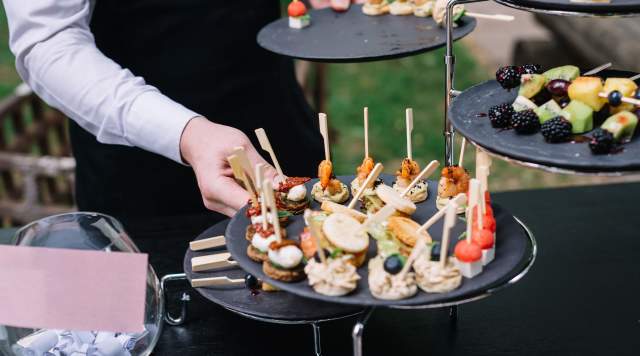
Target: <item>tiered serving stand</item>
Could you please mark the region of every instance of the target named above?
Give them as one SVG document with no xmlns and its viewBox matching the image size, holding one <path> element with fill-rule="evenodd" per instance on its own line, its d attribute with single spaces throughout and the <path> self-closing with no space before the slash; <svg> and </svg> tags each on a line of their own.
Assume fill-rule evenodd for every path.
<svg viewBox="0 0 640 356">
<path fill-rule="evenodd" d="M 360 6 L 352 6 L 347 13 L 339 14 L 329 9 L 311 11 L 312 26 L 302 30 L 290 30 L 285 17 L 266 26 L 258 35 L 258 43 L 267 50 L 287 57 L 323 62 L 362 62 L 404 57 L 446 46 L 445 63 L 445 115 L 444 120 L 445 164 L 454 165 L 454 134 L 456 129 L 471 142 L 498 158 L 528 167 L 543 169 L 551 172 L 604 175 L 618 175 L 640 171 L 640 164 L 631 163 L 625 158 L 594 166 L 584 162 L 580 165 L 560 164 L 553 160 L 541 159 L 535 155 L 515 155 L 508 150 L 499 150 L 490 140 L 484 141 L 474 136 L 470 126 L 476 113 L 489 108 L 468 109 L 483 103 L 482 90 L 495 88 L 496 82 L 488 81 L 463 92 L 454 89 L 455 57 L 453 51 L 453 41 L 470 33 L 476 25 L 475 19 L 465 17 L 456 29 L 448 19 L 444 29 L 437 26 L 432 19 L 388 16 L 372 17 L 362 16 Z M 529 230 L 521 221 L 504 211 L 505 215 L 516 222 L 527 239 L 528 249 L 518 266 L 493 284 L 456 298 L 443 298 L 424 303 L 363 303 L 358 305 L 330 304 L 324 296 L 303 292 L 298 288 L 276 283 L 288 292 L 264 293 L 254 296 L 245 288 L 195 288 L 207 299 L 245 317 L 266 322 L 313 325 L 316 355 L 321 355 L 319 322 L 361 314 L 352 331 L 354 355 L 362 355 L 362 336 L 367 321 L 377 306 L 399 309 L 422 309 L 450 307 L 451 322 L 456 322 L 458 305 L 484 298 L 520 280 L 534 264 L 537 250 L 535 239 Z M 640 0 L 612 0 L 613 4 L 584 4 L 572 3 L 568 0 L 493 0 L 503 5 L 528 11 L 570 16 L 630 16 L 640 13 Z M 184 262 L 185 273 L 165 276 L 162 281 L 163 288 L 171 280 L 221 276 L 244 277 L 245 271 L 238 269 L 193 274 L 189 260 L 197 254 L 187 250 Z M 183 294 L 183 311 L 177 319 L 165 313 L 165 320 L 173 325 L 185 322 L 187 295 Z M 488 0 L 449 0 L 447 10 L 449 20 L 455 5 L 479 2 Z M 227 223 L 221 223 L 204 232 L 198 239 L 221 233 Z M 259 274 L 258 270 L 246 263 L 236 251 L 240 266 Z M 236 233 L 231 227 L 226 230 L 227 239 L 244 239 L 244 236 L 229 236 Z M 242 220 L 242 215 L 237 215 L 230 224 Z M 497 240 L 509 238 L 498 233 Z M 579 159 L 590 159 L 585 155 Z M 231 243 L 231 253 L 235 247 Z"/>
</svg>

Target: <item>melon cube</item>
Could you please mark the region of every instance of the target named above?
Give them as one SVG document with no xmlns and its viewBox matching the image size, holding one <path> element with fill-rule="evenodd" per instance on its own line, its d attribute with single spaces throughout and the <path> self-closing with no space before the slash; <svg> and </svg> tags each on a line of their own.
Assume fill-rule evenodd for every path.
<svg viewBox="0 0 640 356">
<path fill-rule="evenodd" d="M 638 117 L 634 114 L 630 112 L 626 111 L 622 111 L 618 113 L 611 116 L 605 120 L 601 127 L 606 130 L 612 133 L 615 140 L 619 141 L 623 141 L 631 138 L 635 131 L 638 121 Z"/>
<path fill-rule="evenodd" d="M 589 131 L 593 129 L 593 109 L 589 106 L 582 102 L 578 100 L 572 100 L 562 111 L 561 115 L 571 122 L 572 126 L 572 133 L 577 134 L 583 133 Z"/>
</svg>

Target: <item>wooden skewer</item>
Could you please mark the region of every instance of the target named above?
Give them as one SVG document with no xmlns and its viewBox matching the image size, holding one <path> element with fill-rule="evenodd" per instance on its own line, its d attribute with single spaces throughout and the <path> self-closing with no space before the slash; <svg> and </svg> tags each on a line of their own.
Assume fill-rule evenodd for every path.
<svg viewBox="0 0 640 356">
<path fill-rule="evenodd" d="M 437 160 L 433 160 L 423 169 L 405 189 L 400 195 L 402 196 L 400 197 L 405 197 L 414 186 L 420 181 L 431 175 L 439 166 L 439 162 Z"/>
<path fill-rule="evenodd" d="M 324 141 L 325 160 L 330 161 L 329 139 L 327 116 L 325 113 L 319 113 L 319 123 L 320 131 Z"/>
<path fill-rule="evenodd" d="M 273 149 L 268 138 L 264 129 L 263 128 L 259 128 L 255 130 L 255 132 L 257 137 L 259 141 L 260 145 L 263 150 L 268 152 L 278 174 L 284 180 L 284 175 Z"/>
<path fill-rule="evenodd" d="M 489 155 L 483 150 L 478 147 L 476 147 L 476 172 L 479 167 L 485 166 L 487 170 L 487 174 L 489 174 L 491 165 L 492 165 L 492 161 Z"/>
<path fill-rule="evenodd" d="M 459 162 L 458 166 L 462 168 L 463 166 L 464 156 L 466 145 L 467 142 L 465 137 L 463 137 L 462 140 L 461 144 L 461 148 L 459 158 Z"/>
<path fill-rule="evenodd" d="M 240 146 L 233 148 L 233 154 L 235 154 L 238 158 L 242 168 L 246 173 L 252 184 L 255 183 L 254 171 L 252 165 L 249 161 L 246 152 L 244 148 Z"/>
<path fill-rule="evenodd" d="M 443 209 L 438 211 L 426 222 L 419 228 L 417 230 L 418 233 L 425 231 L 439 220 L 443 216 L 446 214 L 447 209 Z M 447 206 L 455 203 L 456 207 L 461 205 L 465 203 L 467 198 L 465 193 L 460 193 L 455 197 L 448 202 Z"/>
<path fill-rule="evenodd" d="M 622 97 L 622 102 L 628 103 L 636 106 L 640 106 L 640 100 L 638 99 L 627 97 Z M 598 95 L 599 97 L 604 98 L 608 98 L 608 94 L 605 92 L 600 92 Z"/>
<path fill-rule="evenodd" d="M 321 245 L 320 238 L 320 232 L 316 222 L 311 220 L 309 224 L 310 232 L 315 241 L 317 253 L 319 254 L 322 263 L 325 264 L 327 263 L 327 259 L 325 255 L 324 250 Z"/>
<path fill-rule="evenodd" d="M 369 153 L 368 126 L 369 121 L 368 114 L 368 107 L 364 107 L 364 130 L 365 150 L 365 158 L 369 157 Z"/>
<path fill-rule="evenodd" d="M 413 113 L 412 108 L 407 108 L 406 111 L 406 136 L 407 152 L 407 156 L 411 161 L 412 157 L 412 138 L 411 136 L 413 128 Z"/>
<path fill-rule="evenodd" d="M 479 181 L 476 179 L 471 179 L 469 185 L 469 195 L 467 217 L 467 242 L 471 243 L 471 236 L 474 217 L 473 212 L 474 207 L 478 204 L 479 185 Z"/>
<path fill-rule="evenodd" d="M 213 237 L 207 238 L 190 242 L 190 249 L 193 251 L 199 251 L 207 249 L 225 246 L 225 237 L 222 235 Z"/>
<path fill-rule="evenodd" d="M 256 173 L 255 171 L 256 179 L 256 187 L 258 187 L 261 200 L 260 209 L 261 207 L 262 226 L 265 231 L 268 227 L 268 221 L 267 208 L 264 202 L 265 200 L 263 191 L 262 187 L 264 175 L 264 166 L 261 162 L 256 165 Z"/>
<path fill-rule="evenodd" d="M 263 204 L 267 205 L 271 213 L 272 221 L 277 242 L 279 243 L 282 241 L 282 237 L 279 219 L 278 218 L 278 211 L 276 206 L 275 201 L 272 184 L 269 180 L 264 180 L 262 190 L 264 199 Z"/>
<path fill-rule="evenodd" d="M 465 10 L 465 15 L 477 18 L 508 22 L 512 21 L 516 18 L 515 17 L 511 15 L 499 14 L 487 14 L 471 12 L 466 12 Z"/>
<path fill-rule="evenodd" d="M 242 182 L 246 189 L 249 193 L 253 204 L 255 206 L 258 204 L 257 195 L 244 170 L 241 164 L 237 155 L 233 154 L 227 158 L 228 161 L 233 171 L 235 178 Z"/>
<path fill-rule="evenodd" d="M 481 188 L 480 193 L 479 202 L 481 209 L 480 209 L 483 215 L 486 213 L 486 205 L 484 201 L 486 193 L 488 189 L 488 179 L 489 171 L 486 166 L 481 166 L 477 168 L 476 178 L 480 180 L 480 186 Z"/>
<path fill-rule="evenodd" d="M 244 279 L 231 279 L 225 275 L 221 277 L 215 277 L 192 279 L 191 282 L 192 287 L 197 288 L 203 287 L 218 286 L 226 286 L 239 285 L 244 284 Z"/>
<path fill-rule="evenodd" d="M 422 252 L 426 245 L 426 240 L 424 236 L 420 236 L 417 241 L 405 263 L 401 271 L 398 273 L 397 278 L 401 280 L 405 278 L 404 277 L 409 270 L 416 259 Z"/>
<path fill-rule="evenodd" d="M 592 69 L 582 74 L 584 76 L 586 76 L 593 75 L 611 67 L 613 63 L 609 62 L 608 62 Z"/>
<path fill-rule="evenodd" d="M 389 205 L 386 205 L 362 223 L 361 227 L 358 231 L 358 233 L 362 231 L 366 231 L 369 225 L 376 223 L 381 223 L 391 216 L 395 212 L 395 208 Z"/>
<path fill-rule="evenodd" d="M 201 256 L 194 257 L 191 259 L 192 269 L 195 272 L 203 271 L 233 267 L 237 265 L 237 262 L 230 259 L 231 257 L 230 252 L 222 252 L 224 253 L 213 254 Z"/>
<path fill-rule="evenodd" d="M 481 206 L 484 205 L 484 197 L 480 195 L 482 190 L 481 187 L 481 182 L 476 179 L 470 186 L 470 190 L 472 189 L 476 191 L 472 194 L 470 192 L 470 199 L 475 197 L 475 201 L 474 206 L 477 207 L 476 217 L 480 230 L 483 229 L 482 209 Z M 473 210 L 470 211 L 473 213 Z"/>
<path fill-rule="evenodd" d="M 456 214 L 457 204 L 449 204 L 446 208 L 446 213 L 443 230 L 443 234 L 441 244 L 440 260 L 440 264 L 441 268 L 445 268 L 448 255 L 448 247 L 450 236 L 451 229 L 455 226 L 457 213 Z"/>
<path fill-rule="evenodd" d="M 355 205 L 362 195 L 367 188 L 377 179 L 379 175 L 382 171 L 383 167 L 381 163 L 377 163 L 353 197 L 351 201 L 347 206 L 350 209 L 354 209 Z"/>
<path fill-rule="evenodd" d="M 640 79 L 640 74 L 637 74 L 631 77 L 629 77 L 630 80 L 634 81 L 638 79 Z"/>
</svg>

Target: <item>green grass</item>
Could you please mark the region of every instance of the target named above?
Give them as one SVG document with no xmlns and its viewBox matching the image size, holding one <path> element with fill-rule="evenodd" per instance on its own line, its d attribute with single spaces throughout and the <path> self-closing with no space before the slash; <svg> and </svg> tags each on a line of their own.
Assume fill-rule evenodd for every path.
<svg viewBox="0 0 640 356">
<path fill-rule="evenodd" d="M 15 70 L 14 57 L 10 51 L 8 45 L 8 39 L 9 37 L 7 24 L 3 6 L 0 3 L 0 98 L 4 97 L 13 91 L 16 86 L 21 82 Z"/>
</svg>

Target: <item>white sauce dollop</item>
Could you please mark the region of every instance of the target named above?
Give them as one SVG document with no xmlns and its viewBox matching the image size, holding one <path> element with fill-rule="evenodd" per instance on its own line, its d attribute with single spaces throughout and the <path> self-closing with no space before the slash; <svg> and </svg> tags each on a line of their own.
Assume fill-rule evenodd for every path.
<svg viewBox="0 0 640 356">
<path fill-rule="evenodd" d="M 301 185 L 293 186 L 289 191 L 287 195 L 287 199 L 293 201 L 298 202 L 303 200 L 306 198 L 307 192 L 305 185 Z"/>
<path fill-rule="evenodd" d="M 276 234 L 273 234 L 267 237 L 262 237 L 259 233 L 255 233 L 253 237 L 251 242 L 253 247 L 254 247 L 262 252 L 267 252 L 269 248 L 269 245 L 277 239 L 275 235 Z"/>
<path fill-rule="evenodd" d="M 289 245 L 290 246 L 285 246 L 277 250 L 273 250 L 269 249 L 268 254 L 269 259 L 273 262 L 284 268 L 291 268 L 295 267 L 301 263 L 303 255 L 301 250 L 297 246 Z"/>
</svg>

